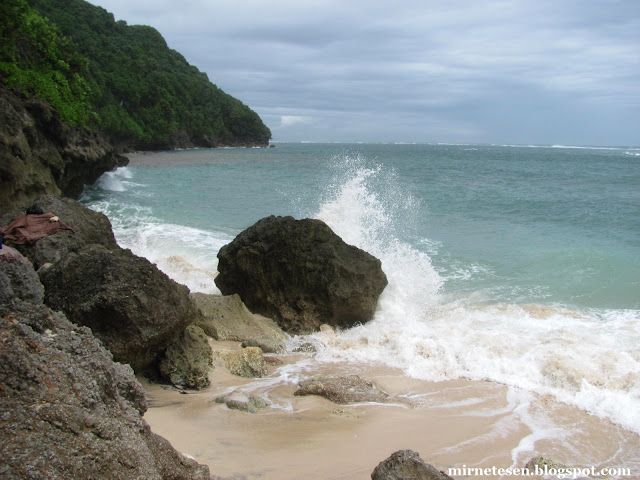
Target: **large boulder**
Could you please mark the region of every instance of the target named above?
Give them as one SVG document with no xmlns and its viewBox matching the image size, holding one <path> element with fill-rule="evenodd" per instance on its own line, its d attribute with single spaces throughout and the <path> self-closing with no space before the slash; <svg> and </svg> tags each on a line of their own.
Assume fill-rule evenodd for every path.
<svg viewBox="0 0 640 480">
<path fill-rule="evenodd" d="M 219 251 L 219 274 L 214 281 L 224 295 L 238 294 L 250 310 L 274 319 L 288 333 L 308 333 L 316 330 L 324 323 L 339 327 L 348 327 L 369 321 L 375 312 L 378 298 L 388 283 L 378 259 L 358 248 L 347 244 L 322 221 L 311 219 L 296 220 L 292 217 L 279 217 L 271 216 L 263 219 L 241 233 L 229 244 Z"/>
<path fill-rule="evenodd" d="M 5 480 L 42 479 L 58 480 L 133 479 L 166 480 L 210 480 L 208 467 L 200 465 L 173 449 L 167 440 L 152 433 L 142 416 L 147 407 L 143 389 L 136 380 L 130 367 L 112 362 L 111 354 L 91 335 L 89 328 L 72 325 L 61 312 L 55 312 L 43 306 L 17 301 L 11 306 L 0 303 L 0 439 L 0 478 Z"/>
<path fill-rule="evenodd" d="M 195 325 L 189 325 L 166 350 L 158 366 L 159 373 L 167 380 L 174 385 L 192 389 L 200 389 L 208 387 L 210 383 L 208 375 L 213 368 L 212 361 L 212 350 L 208 343 L 206 335 L 202 329 Z"/>
<path fill-rule="evenodd" d="M 371 480 L 454 480 L 450 476 L 423 461 L 417 452 L 410 450 L 402 450 L 394 453 L 388 458 L 380 463 L 374 470 L 371 475 Z"/>
<path fill-rule="evenodd" d="M 199 314 L 190 300 L 188 288 L 173 281 L 148 260 L 134 255 L 131 251 L 118 248 L 110 250 L 101 245 L 92 244 L 85 247 L 76 253 L 71 253 L 48 268 L 40 270 L 41 280 L 45 287 L 45 301 L 51 308 L 64 311 L 70 320 L 81 325 L 88 326 L 113 354 L 116 361 L 129 364 L 138 372 L 155 364 L 160 355 Z"/>
<path fill-rule="evenodd" d="M 244 346 L 260 347 L 265 353 L 282 353 L 285 349 L 285 344 L 287 336 L 274 321 L 261 315 L 251 313 L 237 294 L 226 296 L 215 295 L 200 293 L 192 293 L 191 297 L 195 304 L 202 314 L 198 324 L 209 336 L 222 341 L 235 341 L 242 342 Z"/>
<path fill-rule="evenodd" d="M 55 263 L 71 252 L 77 252 L 85 246 L 92 244 L 98 244 L 110 249 L 118 248 L 110 222 L 104 214 L 94 211 L 71 199 L 58 197 L 51 195 L 43 195 L 33 201 L 33 205 L 37 206 L 45 212 L 55 214 L 63 223 L 71 228 L 74 232 L 60 231 L 52 235 L 41 238 L 33 245 L 20 245 L 15 247 L 31 260 L 36 269 L 47 263 Z M 0 220 L 0 226 L 4 226 L 11 222 L 18 213 L 25 213 L 16 211 L 12 214 L 5 215 Z"/>
</svg>

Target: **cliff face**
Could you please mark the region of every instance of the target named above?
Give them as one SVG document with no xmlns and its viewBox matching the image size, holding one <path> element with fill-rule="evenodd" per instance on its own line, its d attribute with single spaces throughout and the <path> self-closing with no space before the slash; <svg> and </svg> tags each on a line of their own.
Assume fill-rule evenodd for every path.
<svg viewBox="0 0 640 480">
<path fill-rule="evenodd" d="M 73 197 L 79 196 L 85 184 L 93 184 L 104 172 L 127 164 L 128 160 L 124 157 L 117 154 L 114 148 L 99 133 L 71 126 L 61 121 L 58 112 L 48 104 L 38 99 L 24 99 L 0 84 L 0 214 L 8 212 L 27 203 L 41 194 L 52 194 Z"/>
<path fill-rule="evenodd" d="M 74 325 L 60 312 L 53 311 L 42 303 L 43 288 L 30 263 L 15 250 L 5 246 L 0 253 L 0 438 L 10 440 L 0 442 L 0 477 L 7 480 L 21 479 L 84 480 L 133 478 L 155 480 L 211 480 L 208 467 L 200 465 L 173 449 L 165 439 L 154 434 L 142 417 L 147 407 L 144 392 L 129 366 L 113 362 L 110 354 L 87 328 Z"/>
</svg>

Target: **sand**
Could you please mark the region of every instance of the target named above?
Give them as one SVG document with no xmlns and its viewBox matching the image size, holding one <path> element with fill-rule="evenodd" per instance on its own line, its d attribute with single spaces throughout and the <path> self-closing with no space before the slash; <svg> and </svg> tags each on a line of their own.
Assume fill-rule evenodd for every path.
<svg viewBox="0 0 640 480">
<path fill-rule="evenodd" d="M 495 383 L 463 380 L 430 382 L 408 378 L 402 372 L 373 365 L 317 364 L 309 354 L 275 355 L 284 364 L 270 367 L 268 378 L 246 379 L 232 375 L 219 362 L 211 375 L 212 386 L 205 391 L 185 393 L 141 379 L 151 405 L 144 417 L 155 432 L 168 439 L 176 449 L 209 466 L 213 474 L 238 479 L 338 479 L 345 480 L 368 479 L 376 465 L 396 450 L 409 449 L 416 450 L 425 461 L 446 472 L 451 467 L 511 468 L 524 466 L 530 458 L 541 455 L 570 466 L 630 468 L 633 474 L 608 478 L 640 478 L 640 437 L 606 421 L 554 400 Z M 297 381 L 320 374 L 344 375 L 356 373 L 392 396 L 387 404 L 336 405 L 320 397 L 298 397 L 293 395 Z M 237 388 L 263 396 L 272 404 L 256 414 L 235 411 L 214 402 L 216 398 Z M 534 477 L 487 475 L 458 475 L 454 478 L 530 478 Z M 231 342 L 211 342 L 214 349 L 239 349 L 238 344 Z"/>
</svg>

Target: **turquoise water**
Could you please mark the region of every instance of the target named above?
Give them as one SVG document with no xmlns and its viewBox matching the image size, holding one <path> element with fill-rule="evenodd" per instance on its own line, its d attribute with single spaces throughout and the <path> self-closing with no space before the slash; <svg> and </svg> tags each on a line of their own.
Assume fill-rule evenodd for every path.
<svg viewBox="0 0 640 480">
<path fill-rule="evenodd" d="M 620 148 L 615 149 L 465 145 L 278 144 L 277 148 L 194 150 L 133 155 L 130 166 L 105 175 L 84 193 L 83 202 L 109 216 L 120 244 L 157 263 L 160 268 L 193 290 L 217 293 L 213 280 L 217 251 L 240 231 L 267 215 L 321 218 L 346 240 L 379 257 L 390 282 L 380 300 L 378 312 L 369 324 L 339 333 L 340 342 L 325 343 L 320 333 L 312 338 L 320 345 L 319 361 L 379 362 L 402 369 L 408 376 L 436 380 L 462 377 L 494 381 L 534 392 L 548 394 L 640 433 L 640 149 Z"/>
<path fill-rule="evenodd" d="M 369 169 L 376 172 L 364 179 L 368 192 L 381 201 L 382 213 L 391 217 L 386 227 L 390 237 L 397 238 L 430 255 L 435 268 L 445 279 L 443 294 L 484 293 L 492 301 L 560 303 L 579 307 L 640 308 L 640 156 L 633 150 L 433 145 L 353 145 L 281 144 L 275 149 L 237 149 L 166 152 L 159 163 L 137 161 L 129 169 L 140 188 L 109 193 L 109 202 L 135 205 L 147 209 L 158 221 L 233 235 L 267 215 L 313 216 L 347 179 Z M 104 192 L 92 191 L 91 199 L 105 198 Z"/>
</svg>

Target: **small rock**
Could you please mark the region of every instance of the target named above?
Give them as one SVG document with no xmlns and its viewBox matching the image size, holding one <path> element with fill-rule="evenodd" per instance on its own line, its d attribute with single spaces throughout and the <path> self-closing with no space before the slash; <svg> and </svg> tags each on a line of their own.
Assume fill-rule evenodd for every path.
<svg viewBox="0 0 640 480">
<path fill-rule="evenodd" d="M 345 404 L 367 402 L 376 402 L 380 403 L 385 402 L 388 398 L 388 394 L 379 390 L 370 382 L 366 381 L 355 375 L 341 377 L 319 377 L 301 382 L 298 390 L 293 394 L 297 396 L 312 395 L 321 396 L 337 404 Z"/>
<path fill-rule="evenodd" d="M 244 392 L 239 390 L 235 390 L 230 394 L 216 398 L 215 403 L 222 403 L 226 404 L 228 408 L 251 413 L 257 413 L 259 410 L 268 406 L 268 402 L 261 397 L 256 395 Z"/>
<path fill-rule="evenodd" d="M 246 340 L 242 341 L 241 345 L 243 348 L 250 347 L 256 347 L 260 348 L 263 352 L 268 353 L 281 353 L 285 351 L 285 346 L 283 341 L 270 338 L 261 337 L 259 338 L 253 338 Z"/>
<path fill-rule="evenodd" d="M 266 363 L 264 359 L 262 350 L 257 347 L 248 347 L 241 350 L 223 350 L 217 351 L 217 355 L 224 361 L 225 366 L 232 374 L 248 378 L 257 378 L 265 376 L 267 372 Z"/>
<path fill-rule="evenodd" d="M 549 459 L 542 456 L 531 458 L 524 467 L 533 475 L 537 475 L 533 478 L 544 477 L 543 472 L 552 470 L 557 471 L 564 471 L 570 468 L 569 466 L 555 462 L 554 460 Z"/>
<path fill-rule="evenodd" d="M 379 464 L 371 474 L 371 480 L 454 480 L 450 476 L 423 461 L 417 452 L 410 450 L 402 450 L 394 453 L 388 458 Z"/>
<path fill-rule="evenodd" d="M 208 375 L 212 368 L 212 353 L 205 334 L 201 328 L 190 324 L 184 331 L 167 349 L 163 358 L 160 362 L 158 368 L 160 374 L 174 385 L 186 388 L 200 389 L 208 387 L 210 383 Z"/>
</svg>

